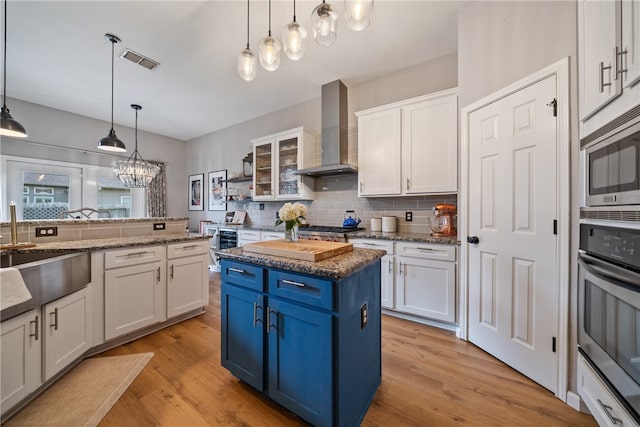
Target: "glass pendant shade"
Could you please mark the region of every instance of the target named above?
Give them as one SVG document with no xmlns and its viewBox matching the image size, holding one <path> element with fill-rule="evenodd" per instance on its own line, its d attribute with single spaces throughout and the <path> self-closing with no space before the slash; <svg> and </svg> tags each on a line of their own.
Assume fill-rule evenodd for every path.
<svg viewBox="0 0 640 427">
<path fill-rule="evenodd" d="M 3 104 L 0 115 L 1 116 L 0 125 L 0 135 L 14 137 L 25 137 L 27 136 L 25 128 L 17 121 L 12 117 L 6 103 L 6 78 L 7 74 L 6 70 L 7 66 L 7 0 L 4 0 L 4 36 L 3 40 L 4 44 L 3 54 L 4 52 L 3 73 Z"/>
<path fill-rule="evenodd" d="M 332 6 L 324 2 L 315 7 L 312 13 L 311 18 L 314 36 L 315 39 L 318 44 L 324 46 L 330 46 L 337 40 L 337 15 Z"/>
<path fill-rule="evenodd" d="M 280 64 L 280 57 L 281 47 L 279 42 L 274 38 L 270 35 L 269 35 L 261 40 L 259 46 L 259 52 L 260 64 L 264 69 L 269 71 L 273 71 L 277 70 Z"/>
<path fill-rule="evenodd" d="M 160 167 L 144 160 L 138 151 L 137 140 L 137 113 L 142 107 L 136 104 L 132 104 L 131 107 L 136 110 L 135 139 L 135 149 L 131 156 L 126 160 L 117 160 L 112 165 L 113 170 L 125 187 L 132 188 L 140 188 L 148 186 L 160 171 Z"/>
<path fill-rule="evenodd" d="M 255 79 L 257 72 L 257 60 L 255 56 L 252 51 L 248 47 L 239 53 L 237 57 L 237 71 L 239 75 L 243 80 L 247 81 L 251 81 Z"/>
<path fill-rule="evenodd" d="M 285 55 L 292 60 L 299 60 L 304 56 L 305 50 L 305 41 L 308 33 L 304 27 L 294 20 L 285 26 L 283 30 L 283 43 Z"/>
<path fill-rule="evenodd" d="M 360 31 L 365 29 L 370 23 L 370 22 L 374 0 L 345 0 L 345 11 L 347 27 L 354 31 Z"/>
</svg>

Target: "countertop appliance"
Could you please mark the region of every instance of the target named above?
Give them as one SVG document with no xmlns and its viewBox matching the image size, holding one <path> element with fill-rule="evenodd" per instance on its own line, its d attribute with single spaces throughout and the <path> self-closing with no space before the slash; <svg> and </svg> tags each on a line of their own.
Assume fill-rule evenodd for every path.
<svg viewBox="0 0 640 427">
<path fill-rule="evenodd" d="M 440 237 L 445 236 L 456 236 L 457 234 L 455 219 L 457 212 L 456 206 L 451 204 L 438 204 L 433 209 L 433 214 L 429 219 L 432 235 Z"/>
<path fill-rule="evenodd" d="M 640 230 L 582 223 L 580 227 L 580 242 L 578 276 L 578 338 L 579 350 L 625 408 L 640 424 Z"/>
<path fill-rule="evenodd" d="M 319 226 L 308 226 L 304 227 L 300 227 L 298 235 L 300 239 L 313 240 L 318 240 L 338 242 L 347 242 L 347 234 L 354 232 L 365 229 L 364 228 L 352 227 Z"/>
</svg>

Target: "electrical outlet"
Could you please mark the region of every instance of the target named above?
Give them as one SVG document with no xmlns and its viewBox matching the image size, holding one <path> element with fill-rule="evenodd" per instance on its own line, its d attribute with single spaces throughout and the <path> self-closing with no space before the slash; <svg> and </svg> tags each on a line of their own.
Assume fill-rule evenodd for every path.
<svg viewBox="0 0 640 427">
<path fill-rule="evenodd" d="M 411 211 L 407 211 L 406 213 L 405 211 L 405 221 L 410 222 L 412 221 L 412 213 Z"/>
<path fill-rule="evenodd" d="M 47 227 L 36 227 L 35 230 L 35 237 L 50 237 L 57 236 L 58 233 L 57 226 L 51 226 Z"/>
<path fill-rule="evenodd" d="M 361 319 L 361 326 L 360 324 L 361 331 L 367 325 L 368 321 L 368 307 L 367 303 L 365 303 L 360 307 Z"/>
<path fill-rule="evenodd" d="M 259 206 L 259 210 L 264 210 L 265 208 L 264 203 L 260 203 Z"/>
<path fill-rule="evenodd" d="M 154 223 L 153 226 L 153 230 L 165 230 L 166 227 L 164 222 L 162 223 Z"/>
</svg>

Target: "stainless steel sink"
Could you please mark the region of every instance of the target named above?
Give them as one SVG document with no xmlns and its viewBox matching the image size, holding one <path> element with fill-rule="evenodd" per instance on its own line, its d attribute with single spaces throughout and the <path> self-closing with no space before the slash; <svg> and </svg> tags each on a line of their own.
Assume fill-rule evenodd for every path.
<svg viewBox="0 0 640 427">
<path fill-rule="evenodd" d="M 32 295 L 32 299 L 22 303 L 5 309 L 0 312 L 0 322 L 43 305 L 83 288 L 91 282 L 91 265 L 89 252 L 75 252 L 71 253 L 49 252 L 31 252 L 4 254 L 0 256 L 0 266 L 5 267 L 14 267 L 19 270 L 26 285 Z"/>
</svg>

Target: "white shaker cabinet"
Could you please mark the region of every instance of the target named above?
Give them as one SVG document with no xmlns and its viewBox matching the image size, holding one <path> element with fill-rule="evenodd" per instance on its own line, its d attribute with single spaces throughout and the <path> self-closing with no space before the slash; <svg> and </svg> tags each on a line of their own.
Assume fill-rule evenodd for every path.
<svg viewBox="0 0 640 427">
<path fill-rule="evenodd" d="M 0 358 L 2 377 L 0 399 L 0 407 L 4 413 L 38 388 L 42 382 L 41 370 L 42 342 L 41 319 L 38 308 L 5 321 L 0 324 Z"/>
<path fill-rule="evenodd" d="M 43 308 L 43 326 L 42 330 L 44 350 L 44 381 L 47 381 L 64 368 L 82 356 L 92 346 L 91 334 L 92 330 L 91 323 L 91 287 L 89 286 L 47 304 Z"/>
<path fill-rule="evenodd" d="M 261 239 L 262 241 L 267 240 L 271 240 L 284 239 L 284 232 L 267 232 L 263 231 L 262 233 L 261 231 Z"/>
<path fill-rule="evenodd" d="M 373 196 L 396 196 L 450 193 L 457 192 L 458 161 L 457 112 L 457 88 L 435 93 L 355 113 L 358 118 L 358 166 L 359 172 L 358 195 L 362 197 Z"/>
<path fill-rule="evenodd" d="M 313 200 L 314 194 L 312 177 L 294 174 L 296 170 L 313 166 L 313 152 L 312 137 L 304 131 L 303 126 L 252 140 L 253 150 L 253 184 L 254 188 L 253 201 L 283 200 Z"/>
<path fill-rule="evenodd" d="M 166 246 L 146 246 L 133 248 L 105 251 L 104 297 L 105 301 L 105 338 L 108 340 L 159 322 L 166 320 Z"/>
<path fill-rule="evenodd" d="M 261 232 L 258 230 L 237 230 L 237 246 L 239 247 L 243 246 L 248 243 L 257 242 L 261 240 Z"/>
<path fill-rule="evenodd" d="M 396 310 L 440 321 L 454 323 L 456 318 L 456 247 L 451 245 L 407 243 L 399 242 L 396 246 L 397 279 L 396 284 Z"/>
<path fill-rule="evenodd" d="M 207 240 L 192 242 L 171 244 L 167 245 L 167 266 L 168 270 L 167 289 L 167 317 L 170 318 L 204 306 L 208 304 L 208 270 L 209 261 Z"/>
<path fill-rule="evenodd" d="M 579 91 L 579 100 L 582 138 L 592 133 L 634 107 L 640 105 L 640 36 L 640 0 L 613 0 L 609 1 L 589 0 L 579 0 L 578 5 Z"/>
<path fill-rule="evenodd" d="M 369 249 L 375 249 L 384 250 L 388 253 L 381 258 L 381 307 L 384 308 L 393 310 L 395 308 L 394 285 L 394 258 L 394 241 L 371 239 L 349 239 L 349 242 L 353 243 L 354 247 Z"/>
</svg>

